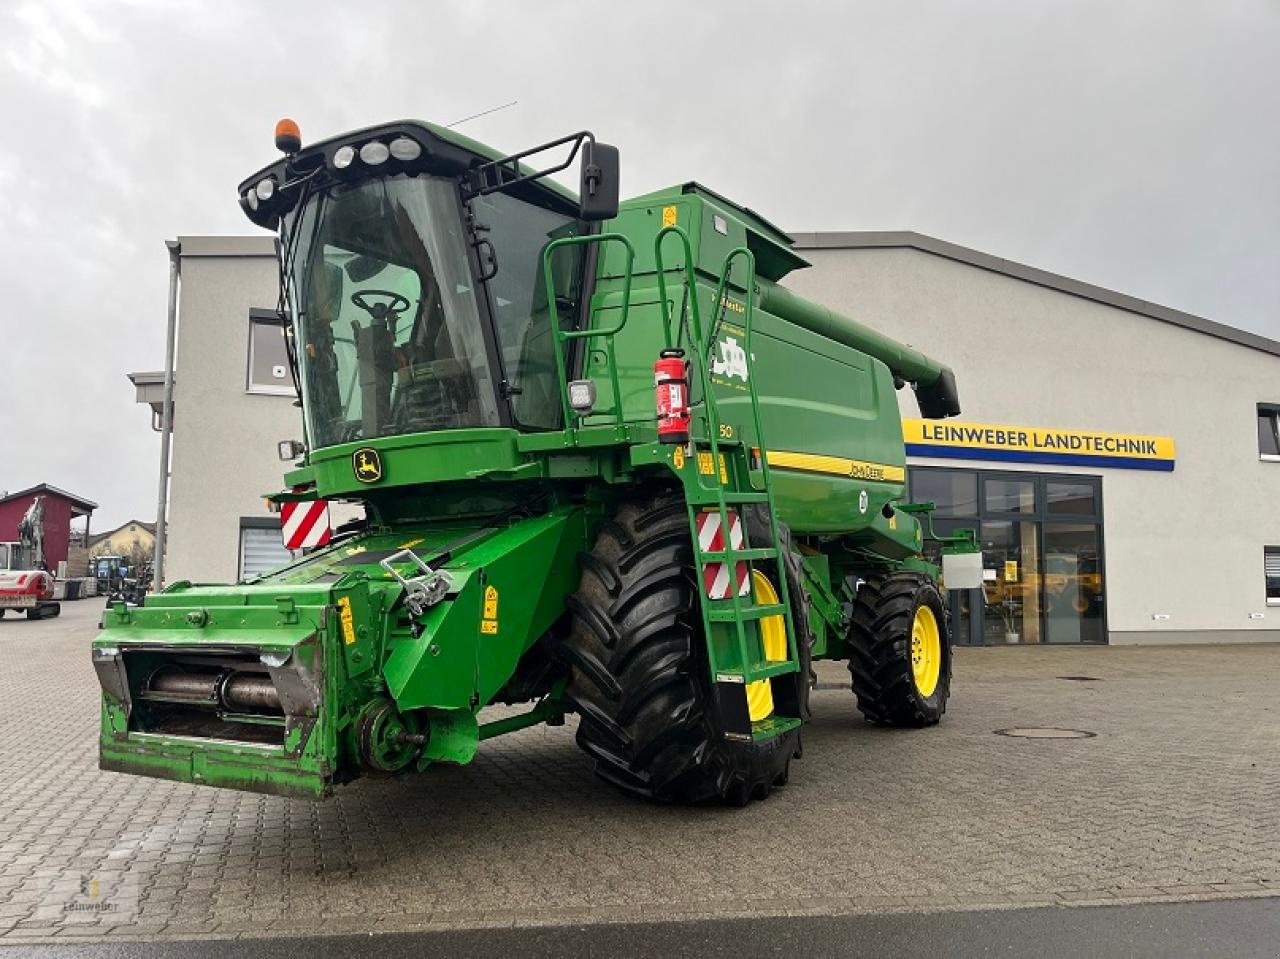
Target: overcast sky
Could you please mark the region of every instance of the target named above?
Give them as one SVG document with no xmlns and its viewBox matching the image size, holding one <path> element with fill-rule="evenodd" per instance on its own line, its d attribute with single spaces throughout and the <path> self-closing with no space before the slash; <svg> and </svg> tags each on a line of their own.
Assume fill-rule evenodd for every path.
<svg viewBox="0 0 1280 959">
<path fill-rule="evenodd" d="M 460 127 L 468 135 L 512 151 L 585 126 L 621 148 L 625 195 L 695 178 L 792 230 L 913 229 L 1280 339 L 1280 4 L 1273 0 L 1178 3 L 1169 0 L 909 3 L 656 2 L 635 3 L 361 2 L 287 4 L 247 2 L 0 0 L 0 490 L 48 482 L 100 502 L 95 529 L 154 515 L 159 443 L 125 373 L 162 368 L 167 279 L 166 237 L 255 231 L 235 205 L 238 180 L 272 159 L 271 131 L 278 116 L 295 117 L 306 141 L 405 115 L 446 123 L 514 99 L 518 105 Z"/>
</svg>

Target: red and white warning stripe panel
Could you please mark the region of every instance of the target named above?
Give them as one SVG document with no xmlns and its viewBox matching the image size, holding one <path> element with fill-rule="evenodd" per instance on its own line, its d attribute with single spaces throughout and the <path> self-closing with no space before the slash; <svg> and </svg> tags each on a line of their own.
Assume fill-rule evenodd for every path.
<svg viewBox="0 0 1280 959">
<path fill-rule="evenodd" d="M 282 540 L 286 549 L 293 550 L 323 546 L 329 542 L 331 534 L 328 504 L 324 499 L 299 502 L 285 502 L 281 508 Z"/>
<path fill-rule="evenodd" d="M 720 513 L 716 510 L 700 512 L 696 518 L 699 546 L 702 551 L 720 552 L 725 548 L 723 531 Z M 703 575 L 706 594 L 709 599 L 726 599 L 730 596 L 731 582 L 727 563 L 712 562 L 705 565 Z M 750 590 L 750 574 L 749 565 L 745 560 L 735 563 L 735 575 L 733 579 L 737 581 L 739 597 L 747 595 Z M 730 531 L 729 540 L 733 549 L 742 549 L 744 542 L 741 520 L 736 512 L 728 511 Z"/>
</svg>

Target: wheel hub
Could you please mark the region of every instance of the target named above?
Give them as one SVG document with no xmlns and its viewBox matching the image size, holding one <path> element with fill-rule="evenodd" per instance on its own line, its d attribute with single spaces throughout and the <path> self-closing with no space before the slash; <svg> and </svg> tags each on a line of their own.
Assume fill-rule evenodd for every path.
<svg viewBox="0 0 1280 959">
<path fill-rule="evenodd" d="M 934 694 L 938 685 L 942 666 L 942 650 L 941 633 L 936 616 L 930 606 L 922 605 L 916 611 L 912 625 L 910 650 L 913 681 L 919 693 L 926 698 Z"/>
</svg>

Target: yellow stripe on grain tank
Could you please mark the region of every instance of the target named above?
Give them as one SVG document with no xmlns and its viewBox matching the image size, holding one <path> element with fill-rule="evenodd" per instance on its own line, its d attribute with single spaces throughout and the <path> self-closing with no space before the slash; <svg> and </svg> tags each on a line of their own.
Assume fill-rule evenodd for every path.
<svg viewBox="0 0 1280 959">
<path fill-rule="evenodd" d="M 905 482 L 906 472 L 903 467 L 827 455 L 787 451 L 771 450 L 767 453 L 769 465 L 773 467 L 852 478 L 861 480 L 900 483 Z M 759 452 L 756 448 L 755 453 L 758 458 Z"/>
</svg>

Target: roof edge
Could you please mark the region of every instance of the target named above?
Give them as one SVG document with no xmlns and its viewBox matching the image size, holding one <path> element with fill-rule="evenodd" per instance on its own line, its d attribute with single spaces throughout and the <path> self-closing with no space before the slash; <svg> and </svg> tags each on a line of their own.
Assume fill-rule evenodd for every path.
<svg viewBox="0 0 1280 959">
<path fill-rule="evenodd" d="M 43 492 L 53 494 L 67 500 L 80 507 L 86 507 L 90 512 L 97 509 L 99 504 L 46 483 L 40 483 L 22 490 L 7 493 L 0 498 L 0 503 L 6 502 L 26 496 L 30 494 Z"/>
<path fill-rule="evenodd" d="M 154 535 L 156 530 L 156 524 L 153 522 L 142 521 L 135 518 L 122 522 L 118 526 L 103 532 L 94 534 L 90 536 L 88 545 L 93 545 L 116 534 L 130 525 L 138 525 Z"/>
<path fill-rule="evenodd" d="M 852 249 L 911 248 L 1114 307 L 1276 356 L 1280 356 L 1280 341 L 1223 324 L 1209 319 L 1027 265 L 912 231 L 818 231 L 792 233 L 791 237 L 797 249 Z"/>
<path fill-rule="evenodd" d="M 271 234 L 255 235 L 235 234 L 237 235 L 182 235 L 177 238 L 178 246 L 182 258 L 199 257 L 224 257 L 253 256 L 276 257 L 277 238 Z"/>
</svg>

